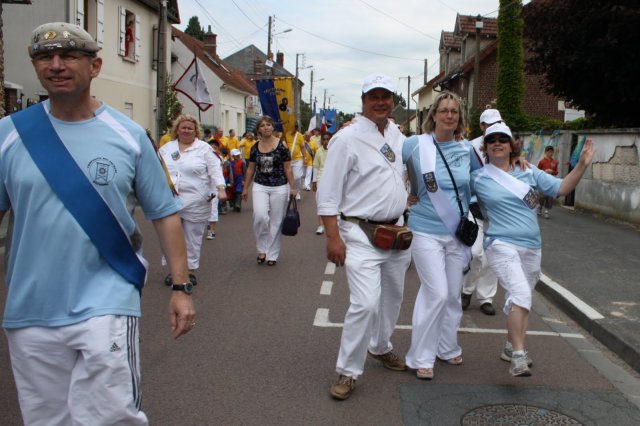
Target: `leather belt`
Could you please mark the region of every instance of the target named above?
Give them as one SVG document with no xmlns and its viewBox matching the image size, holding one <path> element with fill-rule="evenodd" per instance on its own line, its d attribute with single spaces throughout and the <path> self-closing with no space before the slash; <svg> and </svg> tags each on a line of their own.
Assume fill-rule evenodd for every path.
<svg viewBox="0 0 640 426">
<path fill-rule="evenodd" d="M 375 225 L 392 225 L 396 224 L 399 218 L 393 219 L 389 221 L 374 221 L 369 219 L 365 219 L 357 217 L 348 217 L 346 216 L 342 213 L 340 213 L 340 218 L 343 220 L 349 221 L 357 224 L 359 222 L 364 222 L 369 223 Z"/>
</svg>

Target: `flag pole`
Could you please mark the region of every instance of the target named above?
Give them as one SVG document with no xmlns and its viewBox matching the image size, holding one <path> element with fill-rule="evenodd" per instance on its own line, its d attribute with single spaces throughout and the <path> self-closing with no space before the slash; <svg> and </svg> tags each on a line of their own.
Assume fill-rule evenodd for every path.
<svg viewBox="0 0 640 426">
<path fill-rule="evenodd" d="M 197 62 L 197 55 L 194 47 L 194 52 L 193 50 L 194 56 L 195 65 L 196 81 L 196 94 L 198 90 L 198 74 L 199 70 Z M 198 104 L 198 121 L 200 126 L 202 127 L 201 120 L 201 110 L 199 106 Z"/>
</svg>

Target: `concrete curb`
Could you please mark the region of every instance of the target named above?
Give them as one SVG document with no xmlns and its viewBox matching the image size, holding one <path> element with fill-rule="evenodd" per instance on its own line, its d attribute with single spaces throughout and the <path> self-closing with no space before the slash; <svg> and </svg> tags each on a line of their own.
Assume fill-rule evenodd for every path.
<svg viewBox="0 0 640 426">
<path fill-rule="evenodd" d="M 596 339 L 623 360 L 631 367 L 635 370 L 640 373 L 640 348 L 630 342 L 616 330 L 615 323 L 607 319 L 568 290 L 557 283 L 543 273 L 535 289 L 561 309 Z"/>
</svg>

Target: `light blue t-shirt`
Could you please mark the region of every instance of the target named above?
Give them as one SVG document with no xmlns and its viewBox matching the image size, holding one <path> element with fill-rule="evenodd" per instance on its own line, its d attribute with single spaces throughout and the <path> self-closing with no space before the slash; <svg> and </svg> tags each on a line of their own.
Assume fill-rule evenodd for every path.
<svg viewBox="0 0 640 426">
<path fill-rule="evenodd" d="M 485 215 L 484 229 L 485 237 L 484 244 L 485 248 L 490 245 L 493 240 L 497 239 L 520 246 L 536 249 L 541 247 L 541 237 L 535 209 L 531 209 L 519 198 L 480 170 L 472 172 L 471 190 L 476 194 Z M 526 183 L 535 189 L 549 196 L 557 197 L 562 180 L 540 170 L 534 166 L 524 170 L 516 168 L 508 174 Z"/>
<path fill-rule="evenodd" d="M 0 120 L 0 211 L 12 208 L 15 218 L 6 278 L 8 289 L 3 324 L 4 328 L 18 328 L 30 326 L 56 327 L 77 323 L 93 317 L 110 314 L 140 316 L 140 295 L 135 286 L 128 282 L 107 264 L 79 225 L 58 199 L 31 158 L 14 128 L 11 117 Z M 94 187 L 110 207 L 128 235 L 137 235 L 132 240 L 140 242 L 133 213 L 136 198 L 148 220 L 160 219 L 180 210 L 169 187 L 157 155 L 143 128 L 115 109 L 102 104 L 95 117 L 82 122 L 64 122 L 50 116 L 53 125 L 68 150 Z M 50 107 L 47 100 L 45 106 L 48 112 Z"/>
<path fill-rule="evenodd" d="M 436 211 L 427 192 L 422 175 L 420 164 L 420 151 L 418 146 L 419 136 L 413 136 L 405 140 L 402 153 L 404 162 L 411 160 L 418 176 L 418 192 L 419 202 L 410 209 L 408 226 L 414 231 L 438 235 L 452 234 L 446 226 Z M 479 159 L 473 151 L 469 142 L 465 140 L 458 142 L 454 141 L 444 142 L 439 142 L 439 146 L 452 172 L 461 198 L 462 208 L 466 216 L 468 210 L 468 206 L 471 195 L 469 185 L 470 172 L 482 166 Z M 438 187 L 444 190 L 458 217 L 460 213 L 453 184 L 449 174 L 440 155 L 436 149 L 436 168 L 435 173 Z"/>
</svg>

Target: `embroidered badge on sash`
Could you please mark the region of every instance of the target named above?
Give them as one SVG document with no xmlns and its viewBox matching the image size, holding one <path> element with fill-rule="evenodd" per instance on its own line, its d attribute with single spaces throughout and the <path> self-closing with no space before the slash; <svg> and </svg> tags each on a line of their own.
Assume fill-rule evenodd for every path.
<svg viewBox="0 0 640 426">
<path fill-rule="evenodd" d="M 437 182 L 435 178 L 435 173 L 433 172 L 430 172 L 423 174 L 423 180 L 426 188 L 428 192 L 434 193 L 438 190 L 438 186 Z"/>
<path fill-rule="evenodd" d="M 385 157 L 385 158 L 391 162 L 395 162 L 396 157 L 395 154 L 390 146 L 386 143 L 385 143 L 380 150 L 380 151 Z"/>
<path fill-rule="evenodd" d="M 176 152 L 171 153 L 171 158 L 175 161 L 177 161 L 180 157 L 180 152 L 178 151 L 174 151 Z"/>
<path fill-rule="evenodd" d="M 524 203 L 531 209 L 535 208 L 537 204 L 538 200 L 538 199 L 533 189 L 530 189 L 529 191 L 523 199 Z"/>
</svg>

